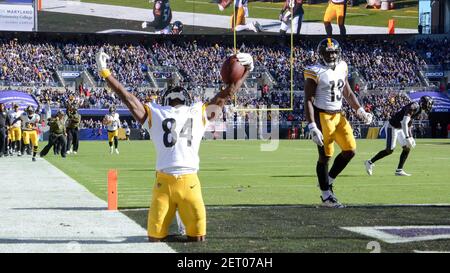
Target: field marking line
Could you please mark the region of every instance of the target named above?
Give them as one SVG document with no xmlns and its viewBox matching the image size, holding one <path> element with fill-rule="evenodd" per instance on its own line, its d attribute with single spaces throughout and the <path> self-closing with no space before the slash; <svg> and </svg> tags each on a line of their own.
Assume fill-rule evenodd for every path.
<svg viewBox="0 0 450 273">
<path fill-rule="evenodd" d="M 206 210 L 219 210 L 228 209 L 232 210 L 237 209 L 239 210 L 244 209 L 256 209 L 260 208 L 264 209 L 283 208 L 310 208 L 327 209 L 325 208 L 321 208 L 319 204 L 315 204 L 293 205 L 287 204 L 285 205 L 281 204 L 279 205 L 242 205 L 238 206 L 230 205 L 229 206 L 225 205 L 206 205 Z M 375 204 L 373 205 L 369 204 L 363 205 L 365 204 L 357 205 L 346 205 L 346 208 L 353 208 L 357 209 L 362 208 L 398 208 L 423 207 L 450 208 L 450 204 L 444 204 L 446 203 L 441 204 L 437 203 L 438 204 Z M 121 211 L 143 211 L 148 210 L 148 207 L 141 207 L 139 208 L 130 208 L 118 209 Z"/>
<path fill-rule="evenodd" d="M 175 252 L 166 244 L 148 244 L 146 230 L 119 211 L 108 211 L 106 202 L 97 197 L 76 181 L 46 160 L 39 158 L 36 162 L 32 162 L 30 157 L 26 156 L 21 158 L 9 158 L 5 160 L 0 160 L 0 172 L 3 176 L 0 180 L 2 206 L 0 208 L 0 217 L 2 221 L 0 228 L 0 252 L 16 253 L 21 252 L 36 252 L 40 253 L 55 252 L 73 252 L 73 246 L 76 245 L 76 252 L 100 253 L 111 252 L 137 252 L 141 253 L 162 252 Z"/>
</svg>

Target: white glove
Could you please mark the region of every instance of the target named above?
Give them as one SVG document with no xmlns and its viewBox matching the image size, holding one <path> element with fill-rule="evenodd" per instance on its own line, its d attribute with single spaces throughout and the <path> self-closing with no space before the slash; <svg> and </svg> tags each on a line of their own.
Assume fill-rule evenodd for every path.
<svg viewBox="0 0 450 273">
<path fill-rule="evenodd" d="M 220 4 L 218 4 L 218 7 L 220 11 L 224 11 L 224 7 Z"/>
<path fill-rule="evenodd" d="M 357 110 L 357 116 L 367 125 L 371 124 L 373 119 L 373 115 L 371 113 L 367 113 L 364 109 L 365 108 L 361 107 Z"/>
<path fill-rule="evenodd" d="M 309 132 L 310 136 L 314 143 L 315 143 L 319 146 L 323 146 L 324 145 L 323 140 L 323 135 L 319 129 L 317 128 L 316 123 L 312 122 L 313 123 L 308 124 Z"/>
<path fill-rule="evenodd" d="M 104 78 L 105 78 L 111 74 L 108 68 L 107 67 L 107 60 L 111 59 L 110 58 L 106 53 L 105 54 L 102 48 L 96 55 L 96 62 L 98 71 L 100 75 Z"/>
<path fill-rule="evenodd" d="M 147 21 L 143 22 L 141 26 L 143 29 L 147 28 L 147 22 L 145 22 Z"/>
<path fill-rule="evenodd" d="M 252 71 L 253 71 L 254 67 L 253 58 L 250 54 L 246 53 L 239 53 L 235 56 L 237 57 L 239 62 L 244 66 L 248 66 L 249 70 Z"/>
<path fill-rule="evenodd" d="M 413 137 L 409 137 L 407 138 L 406 139 L 406 146 L 411 149 L 412 147 L 413 149 L 416 145 L 415 141 Z"/>
</svg>

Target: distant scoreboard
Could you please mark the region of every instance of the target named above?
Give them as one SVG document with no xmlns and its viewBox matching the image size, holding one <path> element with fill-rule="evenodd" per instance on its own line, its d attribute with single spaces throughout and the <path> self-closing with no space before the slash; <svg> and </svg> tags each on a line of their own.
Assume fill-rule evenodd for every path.
<svg viewBox="0 0 450 273">
<path fill-rule="evenodd" d="M 37 1 L 31 0 L 0 0 L 0 31 L 37 31 Z"/>
</svg>

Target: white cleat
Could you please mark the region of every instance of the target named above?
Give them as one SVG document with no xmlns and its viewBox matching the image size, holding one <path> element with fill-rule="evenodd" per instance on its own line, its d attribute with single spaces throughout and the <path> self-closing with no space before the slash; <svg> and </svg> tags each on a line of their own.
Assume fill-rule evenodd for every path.
<svg viewBox="0 0 450 273">
<path fill-rule="evenodd" d="M 333 194 L 328 197 L 329 198 L 324 199 L 321 196 L 322 203 L 321 207 L 334 208 L 345 208 L 345 206 L 338 201 L 336 197 Z"/>
<path fill-rule="evenodd" d="M 369 160 L 366 160 L 364 164 L 365 164 L 366 171 L 369 176 L 372 176 L 373 172 L 373 167 L 376 165 L 372 163 L 371 164 Z"/>
<path fill-rule="evenodd" d="M 113 151 L 113 147 L 110 147 L 110 154 L 113 154 L 114 150 Z"/>
<path fill-rule="evenodd" d="M 76 155 L 78 153 L 75 151 L 72 153 Z"/>
<path fill-rule="evenodd" d="M 143 22 L 141 26 L 143 30 L 144 29 L 147 28 L 147 22 Z"/>
<path fill-rule="evenodd" d="M 119 150 L 117 149 L 115 149 L 115 153 L 118 154 L 119 154 Z"/>
<path fill-rule="evenodd" d="M 412 175 L 407 173 L 402 169 L 397 169 L 395 173 L 396 176 L 410 176 Z"/>
</svg>

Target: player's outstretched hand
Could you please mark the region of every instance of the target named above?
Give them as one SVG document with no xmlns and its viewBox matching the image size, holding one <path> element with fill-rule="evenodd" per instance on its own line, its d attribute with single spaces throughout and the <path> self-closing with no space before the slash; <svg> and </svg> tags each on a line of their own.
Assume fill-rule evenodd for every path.
<svg viewBox="0 0 450 273">
<path fill-rule="evenodd" d="M 323 140 L 323 135 L 319 129 L 317 128 L 316 123 L 312 122 L 313 123 L 308 124 L 309 132 L 310 136 L 314 143 L 315 143 L 319 146 L 323 146 L 324 145 Z"/>
<path fill-rule="evenodd" d="M 224 11 L 224 7 L 220 4 L 218 4 L 218 7 L 220 11 Z"/>
<path fill-rule="evenodd" d="M 147 22 L 145 22 L 147 21 L 143 22 L 141 26 L 143 30 L 144 29 L 147 28 Z"/>
<path fill-rule="evenodd" d="M 101 49 L 96 55 L 96 62 L 98 71 L 100 75 L 104 78 L 106 78 L 108 73 L 109 73 L 110 76 L 110 72 L 107 67 L 107 60 L 111 59 L 110 58 L 109 55 L 108 55 Z"/>
<path fill-rule="evenodd" d="M 249 67 L 247 68 L 251 71 L 253 71 L 254 67 L 253 58 L 250 54 L 246 53 L 239 53 L 235 56 L 237 57 L 239 62 L 244 66 Z"/>
<path fill-rule="evenodd" d="M 367 125 L 371 124 L 373 120 L 373 115 L 371 113 L 367 113 L 364 109 L 365 108 L 361 107 L 357 110 L 357 116 Z"/>
</svg>

